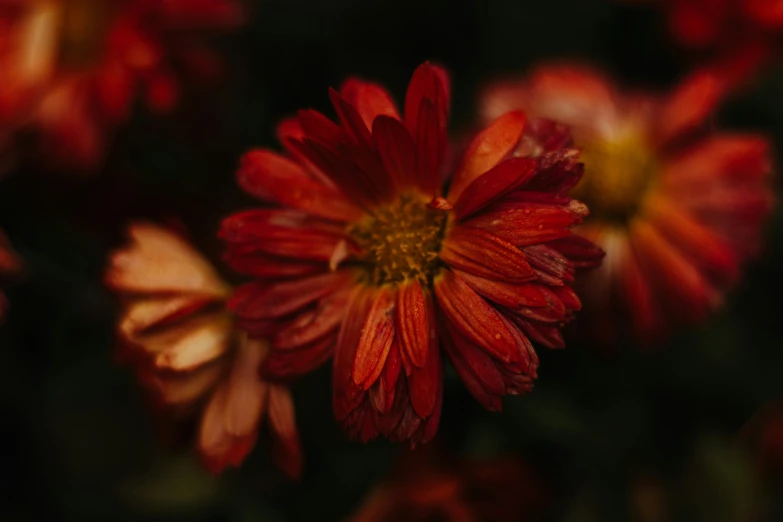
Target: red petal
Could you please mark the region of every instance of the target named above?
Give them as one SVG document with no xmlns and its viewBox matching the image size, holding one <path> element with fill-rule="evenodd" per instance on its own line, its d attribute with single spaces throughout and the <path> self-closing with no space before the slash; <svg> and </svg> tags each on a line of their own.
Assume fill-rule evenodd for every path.
<svg viewBox="0 0 783 522">
<path fill-rule="evenodd" d="M 605 252 L 588 239 L 575 234 L 571 234 L 558 240 L 548 242 L 548 246 L 555 249 L 569 259 L 569 260 L 575 268 L 594 268 L 599 266 L 605 255 Z"/>
<path fill-rule="evenodd" d="M 457 220 L 461 220 L 479 210 L 495 199 L 521 185 L 536 173 L 538 165 L 535 160 L 528 158 L 512 158 L 499 164 L 477 178 L 468 186 L 454 206 L 455 215 Z"/>
<path fill-rule="evenodd" d="M 333 366 L 333 407 L 336 419 L 342 423 L 348 422 L 350 416 L 362 403 L 366 395 L 363 389 L 355 384 L 353 378 L 356 354 L 363 328 L 373 303 L 373 290 L 359 285 L 353 290 L 338 337 Z M 354 415 L 361 415 L 357 411 Z"/>
<path fill-rule="evenodd" d="M 417 184 L 425 194 L 434 196 L 439 185 L 439 170 L 444 157 L 446 140 L 441 138 L 438 117 L 438 109 L 431 100 L 423 99 L 419 111 L 416 138 L 417 178 Z"/>
<path fill-rule="evenodd" d="M 514 360 L 517 355 L 516 343 L 496 311 L 463 281 L 447 269 L 435 279 L 434 286 L 439 304 L 450 321 L 471 341 L 494 357 L 506 362 Z"/>
<path fill-rule="evenodd" d="M 305 346 L 301 346 L 294 350 L 273 350 L 264 365 L 264 374 L 279 380 L 284 380 L 308 374 L 318 368 L 332 356 L 336 341 L 336 333 L 321 338 Z"/>
<path fill-rule="evenodd" d="M 620 297 L 622 304 L 629 312 L 632 326 L 637 338 L 646 343 L 656 339 L 660 339 L 665 333 L 657 307 L 654 294 L 646 275 L 642 270 L 634 252 L 626 243 L 624 246 L 626 254 L 620 257 L 621 263 L 618 267 Z"/>
<path fill-rule="evenodd" d="M 513 111 L 502 116 L 475 137 L 465 153 L 461 163 L 454 176 L 447 198 L 452 203 L 458 201 L 464 190 L 478 177 L 491 169 L 509 155 L 514 149 L 520 140 L 525 127 L 526 115 L 519 111 Z"/>
<path fill-rule="evenodd" d="M 274 441 L 274 456 L 276 464 L 291 478 L 296 478 L 300 477 L 303 465 L 303 456 L 296 423 L 293 401 L 289 390 L 281 385 L 270 384 L 268 414 L 270 426 Z"/>
<path fill-rule="evenodd" d="M 345 82 L 341 88 L 341 93 L 346 100 L 355 107 L 368 129 L 372 129 L 376 118 L 382 115 L 398 120 L 400 119 L 396 106 L 388 92 L 380 86 L 376 84 L 362 81 L 357 79 L 350 79 Z"/>
<path fill-rule="evenodd" d="M 415 279 L 399 286 L 396 307 L 396 330 L 400 348 L 407 355 L 407 359 L 415 366 L 422 367 L 426 364 L 430 346 L 436 343 L 431 297 L 425 293 L 420 283 Z"/>
<path fill-rule="evenodd" d="M 693 320 L 702 320 L 711 308 L 719 304 L 720 297 L 693 265 L 668 243 L 651 224 L 637 219 L 633 224 L 629 234 L 634 251 L 644 270 L 650 276 L 656 278 L 660 293 L 668 298 L 667 303 L 675 312 Z"/>
<path fill-rule="evenodd" d="M 274 256 L 290 257 L 297 260 L 326 262 L 330 260 L 336 247 L 343 239 L 343 231 L 341 227 L 314 219 L 302 213 L 283 210 L 261 210 L 243 212 L 230 216 L 223 221 L 218 236 L 225 241 L 233 243 L 230 248 L 233 254 L 261 251 Z"/>
<path fill-rule="evenodd" d="M 319 112 L 312 110 L 303 110 L 298 112 L 298 119 L 307 139 L 315 140 L 329 147 L 335 147 L 348 138 L 347 134 L 341 127 Z"/>
<path fill-rule="evenodd" d="M 416 139 L 421 104 L 425 100 L 429 100 L 436 106 L 441 128 L 445 131 L 446 120 L 448 116 L 450 97 L 450 90 L 448 76 L 444 70 L 425 62 L 415 70 L 409 83 L 406 94 L 404 110 L 404 122 L 411 135 Z"/>
<path fill-rule="evenodd" d="M 285 119 L 278 124 L 277 131 L 277 135 L 278 139 L 289 154 L 305 167 L 310 174 L 320 182 L 327 186 L 334 187 L 333 182 L 313 163 L 295 147 L 290 144 L 294 140 L 303 140 L 306 136 L 305 132 L 296 116 Z"/>
<path fill-rule="evenodd" d="M 372 142 L 372 138 L 369 128 L 370 126 L 366 125 L 362 118 L 354 106 L 349 103 L 334 89 L 329 89 L 329 96 L 346 133 L 353 138 L 355 142 L 364 145 L 370 146 Z"/>
<path fill-rule="evenodd" d="M 510 317 L 516 325 L 517 324 L 530 339 L 550 349 L 561 349 L 565 347 L 560 325 L 553 326 L 551 325 L 531 322 L 523 319 L 517 316 Z"/>
<path fill-rule="evenodd" d="M 238 181 L 243 190 L 260 199 L 275 202 L 327 218 L 339 221 L 353 221 L 362 215 L 360 211 L 352 205 L 337 191 L 320 183 L 312 178 L 296 163 L 269 150 L 256 150 L 245 155 L 237 175 Z"/>
<path fill-rule="evenodd" d="M 493 279 L 506 279 L 512 282 L 522 282 L 534 279 L 535 275 L 524 254 L 513 245 L 492 234 L 481 229 L 464 226 L 459 226 L 451 230 L 443 242 L 440 258 L 447 264 L 462 270 L 481 276 Z"/>
<path fill-rule="evenodd" d="M 285 278 L 315 274 L 324 272 L 327 268 L 324 264 L 316 263 L 298 262 L 294 260 L 272 256 L 256 252 L 246 253 L 229 250 L 224 256 L 226 263 L 233 269 L 240 273 L 261 278 Z"/>
<path fill-rule="evenodd" d="M 466 221 L 464 226 L 483 230 L 499 237 L 510 244 L 520 247 L 545 243 L 571 235 L 568 228 L 581 221 L 581 217 L 567 208 L 557 205 L 526 204 L 515 208 L 490 210 Z"/>
<path fill-rule="evenodd" d="M 645 206 L 645 213 L 650 223 L 658 229 L 673 245 L 683 252 L 709 274 L 724 284 L 728 284 L 736 280 L 739 276 L 739 260 L 734 250 L 729 242 L 723 239 L 717 234 L 697 221 L 675 203 L 668 198 L 654 197 L 648 197 Z"/>
<path fill-rule="evenodd" d="M 531 266 L 536 269 L 557 279 L 558 281 L 554 283 L 559 285 L 564 281 L 573 281 L 574 277 L 574 269 L 571 263 L 557 251 L 544 245 L 535 245 L 522 248 L 522 250 Z M 541 273 L 539 277 L 541 280 Z"/>
<path fill-rule="evenodd" d="M 725 94 L 726 85 L 716 76 L 704 71 L 697 71 L 681 83 L 658 112 L 657 133 L 657 139 L 661 144 L 665 144 L 701 126 L 706 118 L 712 113 Z"/>
<path fill-rule="evenodd" d="M 312 302 L 322 298 L 348 285 L 353 283 L 355 275 L 351 271 L 344 270 L 319 275 L 295 281 L 278 283 L 270 285 L 255 283 L 250 283 L 240 286 L 229 301 L 229 307 L 244 318 L 251 319 L 260 319 L 281 317 L 296 311 Z"/>
<path fill-rule="evenodd" d="M 540 157 L 539 172 L 524 186 L 524 190 L 542 192 L 561 196 L 565 196 L 582 178 L 584 171 L 584 164 L 579 162 L 580 152 L 576 149 L 564 149 L 545 154 Z"/>
<path fill-rule="evenodd" d="M 383 286 L 373 298 L 373 302 L 363 326 L 354 361 L 353 380 L 355 384 L 361 386 L 366 390 L 377 380 L 381 373 L 393 341 L 395 334 L 394 318 L 395 292 Z"/>
<path fill-rule="evenodd" d="M 474 347 L 470 341 L 464 337 L 449 321 L 444 320 L 446 331 L 442 336 L 444 348 L 453 366 L 470 393 L 486 408 L 492 411 L 498 411 L 502 410 L 501 398 L 505 393 L 505 386 L 502 375 L 490 357 Z"/>
<path fill-rule="evenodd" d="M 459 270 L 453 271 L 475 291 L 484 297 L 500 305 L 513 310 L 523 307 L 537 307 L 546 306 L 547 302 L 541 289 L 541 285 L 534 283 L 512 284 L 484 278 Z"/>
<path fill-rule="evenodd" d="M 319 340 L 325 336 L 333 333 L 339 326 L 344 318 L 345 307 L 348 299 L 348 292 L 337 292 L 332 295 L 321 299 L 316 309 L 300 315 L 276 334 L 272 341 L 273 349 L 284 350 L 296 349 Z"/>
<path fill-rule="evenodd" d="M 416 159 L 416 146 L 407 130 L 398 120 L 384 116 L 379 116 L 373 123 L 373 137 L 384 167 L 397 188 L 407 188 L 415 185 Z"/>
</svg>

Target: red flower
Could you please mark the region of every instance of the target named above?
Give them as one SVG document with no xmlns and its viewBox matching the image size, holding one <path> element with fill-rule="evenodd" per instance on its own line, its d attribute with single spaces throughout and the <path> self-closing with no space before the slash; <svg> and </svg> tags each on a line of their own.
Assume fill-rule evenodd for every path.
<svg viewBox="0 0 783 522">
<path fill-rule="evenodd" d="M 128 118 L 133 103 L 140 96 L 153 111 L 167 111 L 176 104 L 179 96 L 180 84 L 175 69 L 201 75 L 217 73 L 218 59 L 200 43 L 203 30 L 222 29 L 236 25 L 241 18 L 234 0 L 8 0 L 0 6 L 0 67 L 4 72 L 0 93 L 0 146 L 9 147 L 11 136 L 21 130 L 33 130 L 40 140 L 41 151 L 46 159 L 77 168 L 94 167 L 100 161 L 112 130 Z"/>
<path fill-rule="evenodd" d="M 455 172 L 442 179 L 450 89 L 445 71 L 425 63 L 416 70 L 409 85 L 402 118 L 388 93 L 377 85 L 352 78 L 330 95 L 340 121 L 336 124 L 312 109 L 280 124 L 279 133 L 287 154 L 263 150 L 250 151 L 243 159 L 237 177 L 243 190 L 275 207 L 238 213 L 225 220 L 220 234 L 228 246 L 226 260 L 237 270 L 257 279 L 237 289 L 229 304 L 251 335 L 271 338 L 272 350 L 265 371 L 280 378 L 308 373 L 334 355 L 334 414 L 351 436 L 367 441 L 381 433 L 395 440 L 428 441 L 436 432 L 442 401 L 441 345 L 472 394 L 489 409 L 500 410 L 502 396 L 530 391 L 538 362 L 530 340 L 552 347 L 562 346 L 559 329 L 581 305 L 569 285 L 573 278 L 574 262 L 594 263 L 601 255 L 593 246 L 568 232 L 587 212 L 585 206 L 563 195 L 582 175 L 575 150 L 558 148 L 537 157 L 512 157 L 525 129 L 525 115 L 516 111 L 500 117 L 474 139 Z"/>
<path fill-rule="evenodd" d="M 715 58 L 717 66 L 725 72 L 725 79 L 734 81 L 751 73 L 768 58 L 779 46 L 780 39 L 783 34 L 783 1 L 779 0 L 657 0 L 665 12 L 672 35 L 682 46 L 710 54 Z"/>
<path fill-rule="evenodd" d="M 121 359 L 134 365 L 141 382 L 156 404 L 163 420 L 170 422 L 183 421 L 200 416 L 196 447 L 205 467 L 216 473 L 230 465 L 238 466 L 254 446 L 259 425 L 263 417 L 267 417 L 277 446 L 275 456 L 279 466 L 291 476 L 299 476 L 302 460 L 291 395 L 285 387 L 261 379 L 259 369 L 269 350 L 265 343 L 248 339 L 234 328 L 232 318 L 224 304 L 232 289 L 219 278 L 213 267 L 187 243 L 172 233 L 150 224 L 138 223 L 128 229 L 134 243 L 112 255 L 106 277 L 107 284 L 123 298 L 124 308 L 118 327 L 121 344 Z"/>
<path fill-rule="evenodd" d="M 753 134 L 706 132 L 704 123 L 720 99 L 724 87 L 711 75 L 696 72 L 667 97 L 623 93 L 600 74 L 585 68 L 544 67 L 522 80 L 497 83 L 485 92 L 480 111 L 486 121 L 511 108 L 522 108 L 534 114 L 571 125 L 576 144 L 582 148 L 586 169 L 583 180 L 570 194 L 585 200 L 593 214 L 575 231 L 599 244 L 608 254 L 601 268 L 584 277 L 585 324 L 592 327 L 607 342 L 616 341 L 618 332 L 630 330 L 643 342 L 659 338 L 675 323 L 699 321 L 723 301 L 723 294 L 738 282 L 741 264 L 759 250 L 761 224 L 771 208 L 769 142 L 765 137 Z"/>
<path fill-rule="evenodd" d="M 542 519 L 547 513 L 552 503 L 552 495 L 542 484 L 542 479 L 526 464 L 517 458 L 504 457 L 485 461 L 467 460 L 454 455 L 417 451 L 404 454 L 390 476 L 375 488 L 355 513 L 349 518 L 349 522 L 421 522 L 446 520 L 456 522 L 534 521 Z"/>
</svg>

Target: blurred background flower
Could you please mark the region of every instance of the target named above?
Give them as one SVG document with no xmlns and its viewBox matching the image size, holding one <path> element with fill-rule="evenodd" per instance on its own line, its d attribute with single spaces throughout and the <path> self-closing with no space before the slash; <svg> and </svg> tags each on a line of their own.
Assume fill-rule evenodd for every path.
<svg viewBox="0 0 783 522">
<path fill-rule="evenodd" d="M 233 319 L 225 307 L 231 289 L 200 254 L 174 233 L 148 223 L 138 223 L 128 227 L 132 245 L 111 255 L 106 282 L 124 300 L 124 310 L 119 322 L 118 334 L 121 345 L 120 359 L 134 366 L 138 377 L 159 411 L 159 418 L 169 430 L 197 424 L 196 448 L 205 467 L 216 474 L 228 466 L 239 466 L 256 443 L 258 429 L 263 417 L 268 421 L 275 443 L 275 461 L 292 477 L 298 477 L 303 466 L 291 395 L 286 388 L 261 379 L 260 366 L 269 353 L 264 341 L 251 340 L 234 329 Z"/>
<path fill-rule="evenodd" d="M 375 487 L 364 502 L 348 520 L 354 522 L 436 522 L 440 521 L 469 522 L 508 520 L 529 522 L 543 520 L 554 498 L 538 474 L 518 456 L 510 455 L 488 459 L 472 458 L 446 453 L 429 447 L 418 452 L 407 452 L 401 456 L 388 478 Z"/>
<path fill-rule="evenodd" d="M 5 73 L 0 91 L 0 146 L 11 147 L 25 136 L 32 137 L 33 145 L 28 155 L 52 168 L 96 169 L 104 157 L 116 127 L 129 119 L 132 104 L 141 99 L 150 110 L 160 112 L 170 111 L 180 99 L 183 73 L 193 80 L 220 77 L 220 59 L 203 42 L 206 33 L 236 28 L 242 20 L 239 4 L 230 0 L 6 0 L 0 8 L 0 65 Z"/>
<path fill-rule="evenodd" d="M 608 345 L 631 332 L 639 342 L 649 344 L 664 338 L 676 323 L 705 321 L 709 312 L 722 304 L 724 293 L 740 280 L 742 263 L 759 253 L 762 226 L 772 207 L 770 143 L 763 135 L 717 132 L 707 128 L 709 119 L 724 96 L 725 84 L 708 73 L 696 72 L 665 97 L 641 93 L 625 93 L 597 71 L 577 66 L 548 66 L 533 71 L 527 79 L 503 81 L 488 87 L 482 98 L 480 112 L 485 122 L 513 107 L 569 125 L 585 164 L 585 176 L 570 194 L 586 202 L 591 214 L 576 232 L 600 245 L 608 253 L 600 269 L 583 275 L 580 295 L 588 303 L 583 325 Z"/>
</svg>

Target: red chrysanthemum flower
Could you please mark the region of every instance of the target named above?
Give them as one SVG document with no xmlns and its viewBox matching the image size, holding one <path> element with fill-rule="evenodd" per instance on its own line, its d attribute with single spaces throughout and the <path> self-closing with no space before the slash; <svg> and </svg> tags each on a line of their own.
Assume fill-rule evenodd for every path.
<svg viewBox="0 0 783 522">
<path fill-rule="evenodd" d="M 112 254 L 106 277 L 107 285 L 120 295 L 125 306 L 117 328 L 121 343 L 120 358 L 134 366 L 140 381 L 155 403 L 161 420 L 170 425 L 198 421 L 196 448 L 206 468 L 216 473 L 231 465 L 238 466 L 254 446 L 262 418 L 267 417 L 276 446 L 275 458 L 279 466 L 291 476 L 299 476 L 302 459 L 290 392 L 283 386 L 262 380 L 259 370 L 269 351 L 267 345 L 235 330 L 232 317 L 224 305 L 232 290 L 217 274 L 208 261 L 177 235 L 151 224 L 137 223 L 128 228 L 133 244 Z"/>
<path fill-rule="evenodd" d="M 12 248 L 4 233 L 0 230 L 0 280 L 5 280 L 19 273 L 22 266 L 21 261 Z M 0 290 L 0 323 L 4 318 L 7 307 L 6 295 Z"/>
<path fill-rule="evenodd" d="M 389 478 L 374 488 L 360 508 L 349 518 L 349 522 L 430 522 L 439 521 L 466 522 L 481 522 L 512 521 L 529 522 L 542 519 L 547 513 L 552 503 L 552 495 L 542 484 L 542 480 L 534 470 L 518 458 L 508 456 L 485 461 L 469 460 L 445 453 L 422 452 L 418 450 L 402 456 Z"/>
<path fill-rule="evenodd" d="M 352 78 L 330 95 L 340 121 L 336 124 L 317 112 L 307 109 L 278 128 L 287 155 L 265 150 L 250 151 L 242 160 L 237 179 L 246 192 L 276 207 L 239 213 L 224 220 L 220 236 L 228 243 L 227 261 L 237 270 L 257 279 L 238 289 L 229 303 L 251 335 L 271 338 L 272 351 L 265 370 L 280 378 L 308 373 L 334 355 L 334 412 L 348 434 L 366 441 L 381 433 L 395 440 L 427 441 L 436 433 L 442 398 L 441 346 L 471 392 L 485 407 L 499 411 L 503 395 L 528 392 L 536 375 L 537 359 L 530 340 L 552 347 L 562 346 L 560 328 L 581 305 L 570 287 L 576 263 L 596 263 L 602 253 L 568 230 L 588 213 L 584 205 L 565 196 L 582 174 L 576 151 L 557 147 L 537 157 L 515 157 L 513 153 L 525 130 L 525 115 L 516 111 L 503 116 L 474 138 L 455 173 L 441 177 L 449 104 L 449 83 L 445 71 L 425 63 L 416 70 L 409 85 L 402 118 L 388 93 L 377 85 Z"/>
<path fill-rule="evenodd" d="M 583 282 L 585 302 L 584 322 L 609 343 L 618 339 L 618 332 L 632 330 L 642 342 L 662 337 L 673 323 L 700 321 L 723 300 L 723 294 L 739 280 L 741 263 L 758 251 L 762 224 L 771 207 L 769 142 L 765 137 L 753 134 L 707 132 L 704 123 L 722 97 L 723 85 L 707 73 L 694 73 L 667 97 L 621 93 L 610 81 L 591 69 L 567 67 L 542 67 L 523 80 L 499 82 L 485 91 L 480 111 L 486 121 L 511 108 L 523 108 L 533 114 L 557 120 L 570 126 L 585 163 L 585 176 L 570 194 L 587 202 L 592 214 L 576 232 L 600 245 L 608 254 L 601 268 L 586 275 Z"/>
<path fill-rule="evenodd" d="M 85 168 L 94 167 L 100 159 L 112 130 L 128 118 L 133 103 L 140 96 L 153 111 L 166 111 L 176 104 L 180 92 L 179 71 L 203 76 L 215 75 L 219 61 L 202 43 L 203 31 L 235 27 L 241 19 L 235 0 L 4 0 L 0 5 L 0 68 L 4 72 L 0 88 L 0 146 L 8 147 L 12 136 L 22 131 L 31 131 L 37 136 L 45 159 L 74 167 Z"/>
</svg>

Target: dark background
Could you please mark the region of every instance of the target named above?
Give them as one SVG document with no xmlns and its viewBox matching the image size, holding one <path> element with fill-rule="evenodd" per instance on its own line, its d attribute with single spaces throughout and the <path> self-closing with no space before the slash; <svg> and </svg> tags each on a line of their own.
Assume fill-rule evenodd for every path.
<svg viewBox="0 0 783 522">
<path fill-rule="evenodd" d="M 172 116 L 151 116 L 141 108 L 116 137 L 105 170 L 90 177 L 17 170 L 0 182 L 0 224 L 26 262 L 26 274 L 7 291 L 12 308 L 0 332 L 0 521 L 164 520 L 295 521 L 343 519 L 388 471 L 399 449 L 384 441 L 364 445 L 347 443 L 332 418 L 326 368 L 295 386 L 297 416 L 306 455 L 305 477 L 298 483 L 287 481 L 271 462 L 265 437 L 243 467 L 216 478 L 200 470 L 189 451 L 162 448 L 130 372 L 113 361 L 116 301 L 100 283 L 107 253 L 122 243 L 124 226 L 130 219 L 179 220 L 190 230 L 194 243 L 218 262 L 221 248 L 214 235 L 222 215 L 254 204 L 236 188 L 232 176 L 240 154 L 253 145 L 274 146 L 274 123 L 299 108 L 313 107 L 329 113 L 327 90 L 353 73 L 382 82 L 400 101 L 413 68 L 428 58 L 449 68 L 453 82 L 452 131 L 471 125 L 479 86 L 497 73 L 520 72 L 541 61 L 582 59 L 603 67 L 629 86 L 667 89 L 693 65 L 693 58 L 670 44 L 661 15 L 652 9 L 592 0 L 269 0 L 259 3 L 247 28 L 219 42 L 226 56 L 227 73 L 218 90 L 192 87 L 183 105 Z M 544 352 L 535 392 L 525 397 L 506 398 L 504 414 L 485 413 L 454 379 L 448 380 L 438 446 L 481 457 L 511 455 L 530 461 L 555 499 L 547 519 L 570 522 L 678 520 L 718 522 L 783 519 L 782 489 L 773 475 L 759 475 L 754 446 L 737 435 L 761 406 L 783 396 L 783 333 L 778 303 L 783 287 L 783 225 L 777 213 L 769 223 L 765 256 L 748 267 L 744 283 L 708 324 L 679 333 L 667 343 L 647 351 L 626 345 L 614 356 L 598 355 L 587 345 L 571 342 L 565 352 Z M 783 129 L 783 70 L 773 68 L 725 104 L 715 121 L 725 128 L 762 130 L 772 136 L 779 151 Z M 655 520 L 642 508 L 649 497 L 665 499 L 668 514 Z"/>
</svg>

